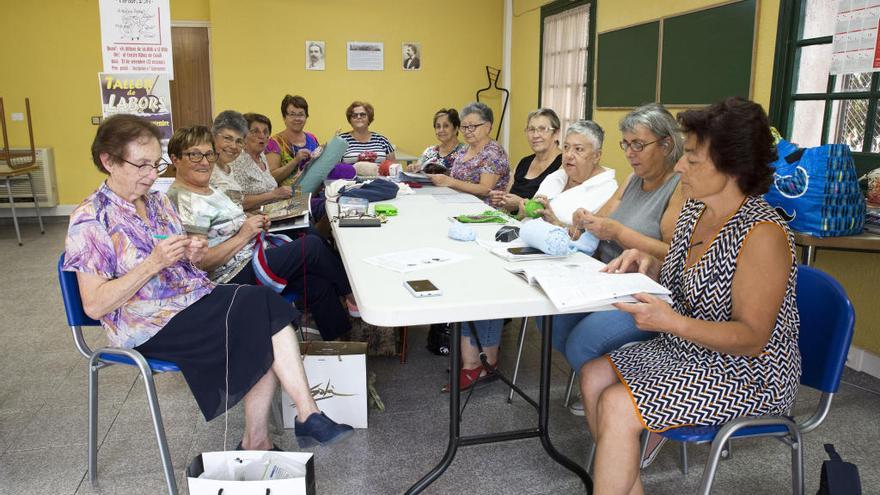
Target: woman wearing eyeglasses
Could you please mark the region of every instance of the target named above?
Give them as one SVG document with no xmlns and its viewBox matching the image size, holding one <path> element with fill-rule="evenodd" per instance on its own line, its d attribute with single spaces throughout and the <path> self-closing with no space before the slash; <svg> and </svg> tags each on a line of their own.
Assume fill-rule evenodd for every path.
<svg viewBox="0 0 880 495">
<path fill-rule="evenodd" d="M 591 233 L 601 240 L 594 256 L 606 263 L 614 259 L 625 249 L 638 249 L 660 259 L 665 257 L 683 201 L 678 175 L 673 168 L 683 152 L 683 141 L 674 117 L 660 104 L 653 103 L 636 108 L 622 119 L 619 126 L 622 136 L 620 145 L 634 171 L 607 202 L 595 215 L 586 209 L 578 209 L 574 214 L 570 230 L 573 238 L 579 238 L 582 229 Z M 587 362 L 630 342 L 645 340 L 654 337 L 655 333 L 639 330 L 631 316 L 619 310 L 593 313 L 560 315 L 554 318 L 554 347 L 562 351 L 573 369 L 578 370 Z M 573 414 L 583 415 L 583 403 L 577 400 L 570 409 Z M 645 460 L 653 460 L 656 450 L 651 443 Z"/>
<path fill-rule="evenodd" d="M 85 314 L 102 322 L 110 346 L 136 349 L 147 357 L 174 362 L 180 369 L 205 419 L 209 421 L 244 399 L 245 428 L 239 448 L 258 450 L 276 449 L 269 434 L 269 411 L 278 382 L 292 396 L 298 414 L 294 432 L 301 445 L 333 443 L 353 433 L 350 426 L 336 423 L 322 413 L 313 399 L 300 357 L 293 325 L 300 319 L 298 311 L 266 286 L 214 284 L 197 266 L 205 262 L 206 242 L 198 236 L 187 236 L 179 216 L 166 195 L 149 189 L 167 165 L 161 161 L 160 130 L 149 121 L 133 115 L 121 114 L 107 118 L 98 129 L 91 148 L 94 165 L 108 177 L 100 187 L 73 211 L 65 244 L 64 270 L 76 272 Z M 179 128 L 168 147 L 177 162 L 195 160 L 193 167 L 206 185 L 212 169 L 206 158 L 215 156 L 209 129 L 202 127 L 194 134 Z"/>
<path fill-rule="evenodd" d="M 453 166 L 449 175 L 437 174 L 428 174 L 434 185 L 447 187 L 483 198 L 488 203 L 491 190 L 506 191 L 510 175 L 509 163 L 507 153 L 498 143 L 491 139 L 491 133 L 493 126 L 493 111 L 482 102 L 474 102 L 464 107 L 459 114 L 461 121 L 461 129 L 467 146 L 454 154 Z"/>
<path fill-rule="evenodd" d="M 513 181 L 509 191 L 490 191 L 490 201 L 492 205 L 512 213 L 517 213 L 520 207 L 520 202 L 534 197 L 545 178 L 559 169 L 562 163 L 559 147 L 559 139 L 561 122 L 558 116 L 552 109 L 542 108 L 529 113 L 525 130 L 525 134 L 533 153 L 521 159 L 515 169 Z"/>
<path fill-rule="evenodd" d="M 167 193 L 174 203 L 187 230 L 205 233 L 209 247 L 198 266 L 208 272 L 212 282 L 224 283 L 277 285 L 279 289 L 288 288 L 305 295 L 305 301 L 324 340 L 332 340 L 349 331 L 351 327 L 340 300 L 344 300 L 352 313 L 358 312 L 346 274 L 339 260 L 317 236 L 309 234 L 272 248 L 272 240 L 260 235 L 269 227 L 269 218 L 261 214 L 249 216 L 236 204 L 209 183 L 214 165 L 210 159 L 213 149 L 207 128 L 197 126 L 177 130 L 169 142 L 168 151 L 178 173 Z"/>
<path fill-rule="evenodd" d="M 353 164 L 359 162 L 366 162 L 381 163 L 386 160 L 395 161 L 396 159 L 393 146 L 389 140 L 381 134 L 370 131 L 370 126 L 375 116 L 374 108 L 371 104 L 359 101 L 353 101 L 346 110 L 346 118 L 352 127 L 351 131 L 339 135 L 348 144 L 348 148 L 342 159 L 344 163 Z"/>
<path fill-rule="evenodd" d="M 270 138 L 266 145 L 265 153 L 270 170 L 279 185 L 291 185 L 299 173 L 312 158 L 319 146 L 319 141 L 314 134 L 304 131 L 304 127 L 309 117 L 309 105 L 304 97 L 297 95 L 286 95 L 281 102 L 281 114 L 284 120 L 285 129 Z"/>
<path fill-rule="evenodd" d="M 242 206 L 245 211 L 250 211 L 262 205 L 292 197 L 292 189 L 287 186 L 279 186 L 270 171 L 264 151 L 271 132 L 271 122 L 266 116 L 255 113 L 248 113 L 243 115 L 248 127 L 248 132 L 245 138 L 244 151 L 230 165 L 234 179 L 241 188 L 243 195 Z"/>
</svg>

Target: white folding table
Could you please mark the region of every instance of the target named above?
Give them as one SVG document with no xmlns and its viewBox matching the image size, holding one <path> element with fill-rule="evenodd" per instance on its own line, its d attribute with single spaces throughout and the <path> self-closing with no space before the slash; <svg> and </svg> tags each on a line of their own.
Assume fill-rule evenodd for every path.
<svg viewBox="0 0 880 495">
<path fill-rule="evenodd" d="M 505 269 L 506 262 L 476 243 L 452 240 L 447 235 L 452 216 L 479 213 L 490 208 L 482 202 L 451 202 L 448 197 L 441 202 L 441 195 L 449 196 L 448 190 L 426 187 L 411 195 L 381 202 L 394 204 L 399 212 L 379 228 L 347 227 L 341 229 L 333 218 L 337 216 L 336 204 L 328 203 L 327 210 L 335 237 L 363 320 L 374 325 L 387 327 L 508 318 L 547 316 L 559 313 L 543 293 Z M 558 452 L 551 443 L 548 434 L 548 423 L 552 317 L 546 317 L 544 323 L 539 400 L 526 399 L 538 409 L 538 427 L 492 434 L 460 436 L 460 386 L 459 381 L 460 323 L 456 323 L 452 334 L 450 356 L 451 380 L 449 442 L 445 456 L 436 467 L 409 489 L 407 493 L 419 493 L 441 475 L 451 463 L 458 447 L 534 437 L 539 437 L 547 453 L 557 462 L 573 472 L 582 479 L 587 493 L 592 493 L 592 479 L 581 467 Z M 395 252 L 430 247 L 467 255 L 468 259 L 451 264 L 405 273 L 400 273 L 365 262 L 365 258 Z M 408 292 L 403 283 L 409 279 L 428 279 L 444 293 L 438 297 L 416 298 Z M 499 224 L 470 224 L 480 239 L 493 240 Z"/>
</svg>

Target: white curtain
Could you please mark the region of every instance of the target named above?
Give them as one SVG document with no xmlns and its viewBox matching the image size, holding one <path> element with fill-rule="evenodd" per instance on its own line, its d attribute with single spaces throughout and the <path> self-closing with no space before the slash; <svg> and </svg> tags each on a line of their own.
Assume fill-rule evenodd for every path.
<svg viewBox="0 0 880 495">
<path fill-rule="evenodd" d="M 544 25 L 542 60 L 543 64 L 541 90 L 541 107 L 551 108 L 558 114 L 562 122 L 562 134 L 571 122 L 585 118 L 587 55 L 589 39 L 589 15 L 591 3 L 545 18 Z"/>
</svg>

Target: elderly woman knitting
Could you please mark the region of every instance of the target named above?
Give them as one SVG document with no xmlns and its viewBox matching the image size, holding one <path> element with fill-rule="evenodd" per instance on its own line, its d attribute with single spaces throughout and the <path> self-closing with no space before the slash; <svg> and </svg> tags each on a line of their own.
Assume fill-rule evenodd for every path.
<svg viewBox="0 0 880 495">
<path fill-rule="evenodd" d="M 260 283 L 282 289 L 289 288 L 304 296 L 304 305 L 308 307 L 324 340 L 332 340 L 348 332 L 351 326 L 340 298 L 347 304 L 351 313 L 358 314 L 347 277 L 340 261 L 317 236 L 309 234 L 288 242 L 264 235 L 269 225 L 268 217 L 261 214 L 249 216 L 222 192 L 210 185 L 209 180 L 216 172 L 214 165 L 216 159 L 211 132 L 202 126 L 177 129 L 169 142 L 168 153 L 178 173 L 168 192 L 184 223 L 191 230 L 207 234 L 208 248 L 198 266 L 208 272 L 211 279 L 218 283 L 251 284 Z"/>
<path fill-rule="evenodd" d="M 298 414 L 294 432 L 301 445 L 334 442 L 352 433 L 351 426 L 336 423 L 321 413 L 312 397 L 300 357 L 294 328 L 300 316 L 296 309 L 267 287 L 214 283 L 196 265 L 204 261 L 206 244 L 201 238 L 188 236 L 175 210 L 165 194 L 149 190 L 155 180 L 168 165 L 161 160 L 160 131 L 150 122 L 138 116 L 122 114 L 107 118 L 98 129 L 92 148 L 93 163 L 108 179 L 72 212 L 66 243 L 64 270 L 76 272 L 86 315 L 101 321 L 111 345 L 136 349 L 147 357 L 174 362 L 179 366 L 206 421 L 214 418 L 244 399 L 245 429 L 240 448 L 267 450 L 274 447 L 268 432 L 269 411 L 277 382 L 292 396 Z M 187 160 L 203 166 L 216 158 L 208 132 L 204 130 L 204 146 L 187 148 Z M 206 183 L 210 171 L 202 171 Z"/>
<path fill-rule="evenodd" d="M 595 213 L 611 198 L 617 188 L 614 170 L 599 165 L 602 154 L 604 131 L 598 124 L 589 120 L 580 120 L 569 126 L 566 132 L 563 144 L 562 167 L 545 178 L 540 185 L 534 199 L 544 206 L 534 212 L 548 222 L 563 227 L 570 227 L 575 211 L 581 208 Z M 525 201 L 520 199 L 519 216 L 523 217 L 525 213 Z"/>
</svg>

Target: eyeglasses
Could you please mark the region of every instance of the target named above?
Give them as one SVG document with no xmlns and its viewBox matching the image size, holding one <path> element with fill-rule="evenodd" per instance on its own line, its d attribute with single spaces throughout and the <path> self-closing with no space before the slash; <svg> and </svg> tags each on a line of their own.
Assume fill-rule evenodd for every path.
<svg viewBox="0 0 880 495">
<path fill-rule="evenodd" d="M 460 128 L 463 132 L 467 133 L 471 133 L 475 131 L 476 129 L 485 124 L 487 124 L 487 122 L 481 122 L 481 123 L 470 125 L 461 125 Z"/>
<path fill-rule="evenodd" d="M 366 118 L 368 117 L 368 113 L 364 112 L 356 112 L 351 114 L 351 118 L 358 118 L 358 119 L 362 118 Z"/>
<path fill-rule="evenodd" d="M 656 143 L 663 140 L 662 138 L 651 142 L 645 143 L 639 141 L 635 141 L 629 142 L 625 140 L 621 140 L 619 143 L 621 149 L 626 152 L 629 149 L 637 153 L 643 151 L 648 145 Z"/>
<path fill-rule="evenodd" d="M 550 133 L 557 129 L 553 127 L 541 126 L 529 126 L 524 129 L 526 134 L 532 134 L 536 133 L 542 135 Z"/>
<path fill-rule="evenodd" d="M 211 163 L 215 162 L 218 158 L 219 154 L 214 151 L 209 151 L 204 153 L 199 151 L 188 151 L 181 154 L 193 163 L 198 163 L 205 159 Z"/>
<path fill-rule="evenodd" d="M 287 118 L 296 119 L 304 119 L 308 116 L 304 113 L 287 113 L 285 114 Z"/>
<path fill-rule="evenodd" d="M 248 134 L 250 135 L 267 136 L 271 133 L 268 129 L 254 128 L 249 130 Z"/>
<path fill-rule="evenodd" d="M 234 144 L 235 146 L 242 147 L 244 146 L 244 140 L 241 138 L 235 138 L 232 136 L 224 134 L 219 134 L 225 144 Z"/>
<path fill-rule="evenodd" d="M 125 159 L 120 156 L 114 155 L 110 155 L 115 158 L 132 166 L 136 167 L 141 174 L 144 175 L 148 174 L 150 170 L 155 170 L 159 176 L 167 170 L 169 164 L 161 159 L 154 163 L 136 164 Z"/>
</svg>

